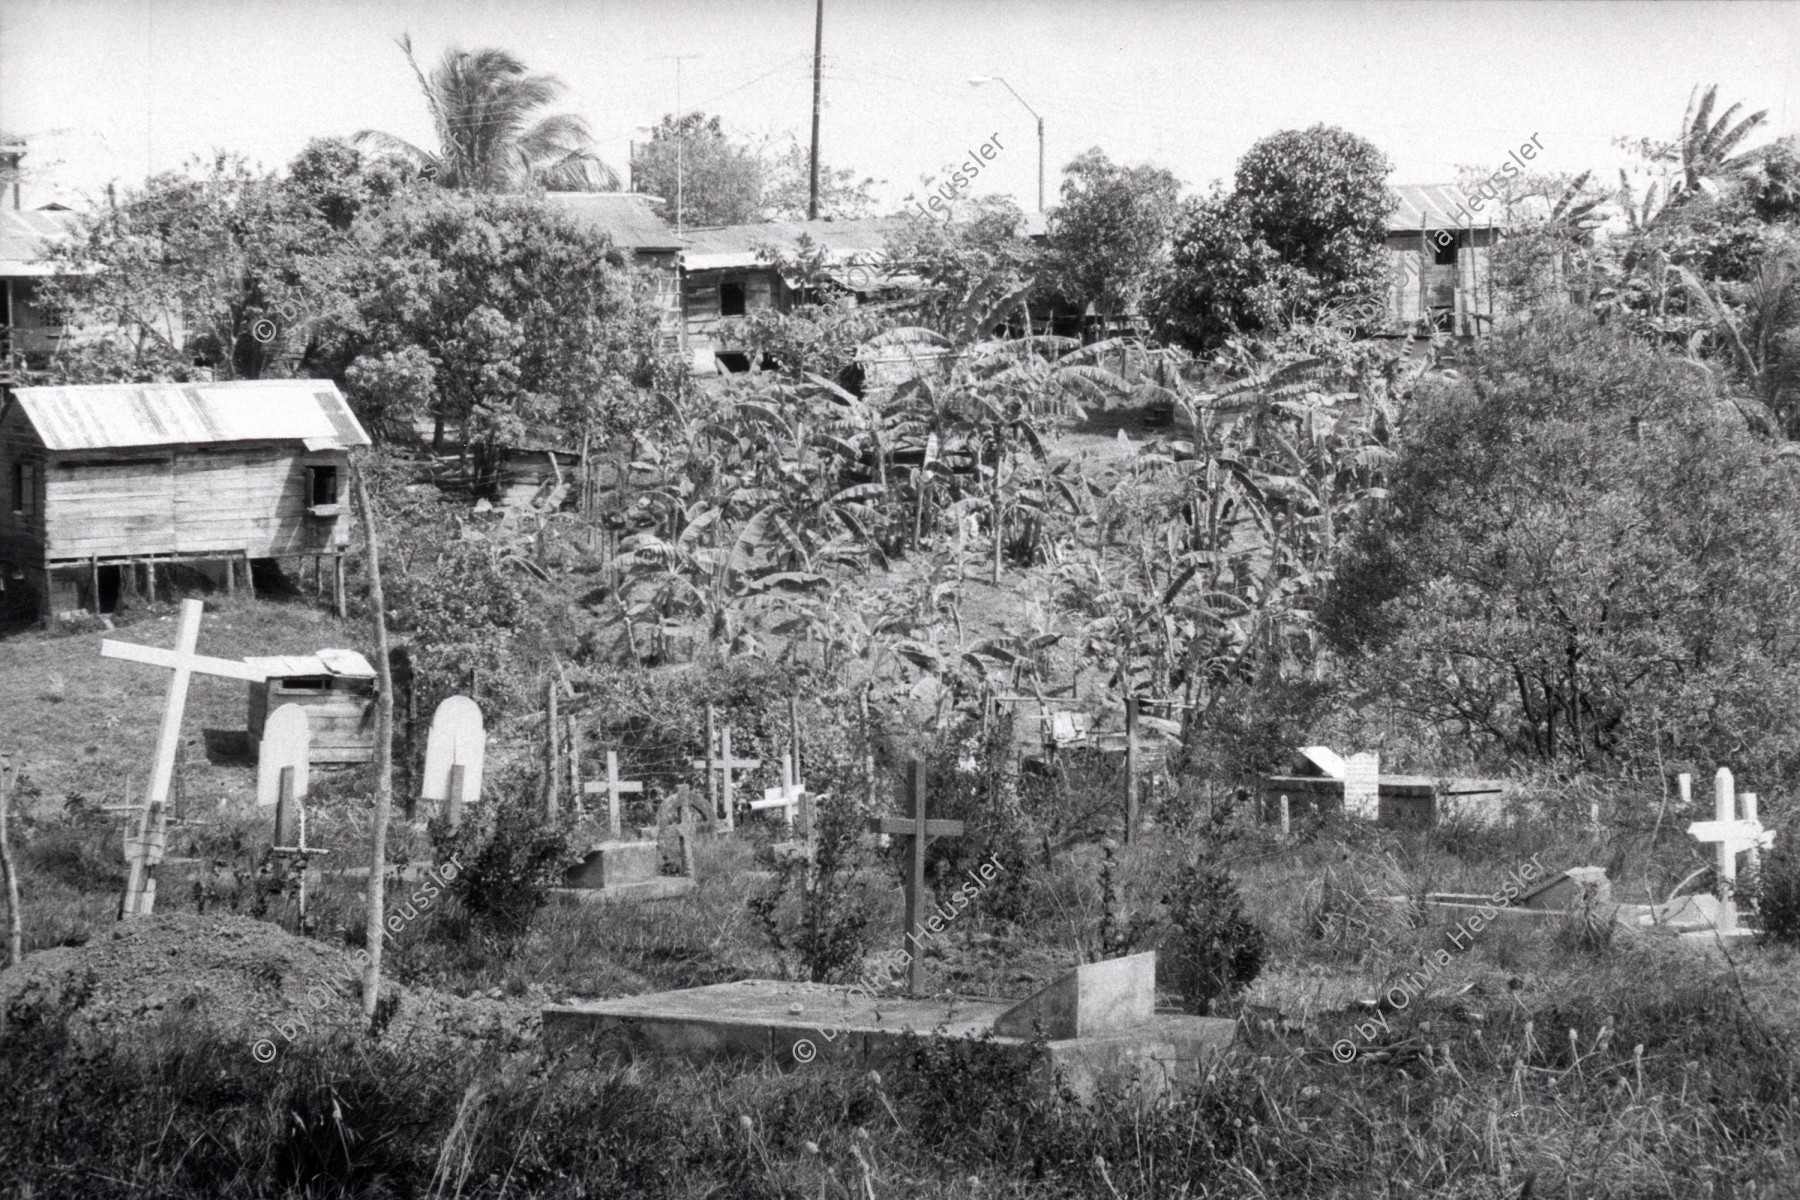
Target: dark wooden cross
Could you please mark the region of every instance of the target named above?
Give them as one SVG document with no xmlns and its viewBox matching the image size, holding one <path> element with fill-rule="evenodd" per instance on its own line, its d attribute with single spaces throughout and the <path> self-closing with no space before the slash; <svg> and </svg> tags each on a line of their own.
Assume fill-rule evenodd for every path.
<svg viewBox="0 0 1800 1200">
<path fill-rule="evenodd" d="M 960 837 L 965 830 L 961 821 L 927 819 L 923 764 L 916 758 L 909 761 L 907 772 L 907 788 L 912 810 L 911 818 L 884 817 L 871 819 L 869 827 L 871 831 L 910 839 L 910 867 L 906 878 L 905 923 L 911 943 L 908 982 L 909 993 L 915 996 L 925 994 L 923 951 L 920 936 L 923 926 L 922 908 L 925 894 L 925 852 L 930 837 Z"/>
</svg>

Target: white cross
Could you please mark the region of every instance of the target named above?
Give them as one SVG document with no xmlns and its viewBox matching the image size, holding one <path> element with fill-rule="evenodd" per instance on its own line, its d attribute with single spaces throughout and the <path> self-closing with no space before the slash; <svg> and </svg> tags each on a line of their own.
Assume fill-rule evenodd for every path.
<svg viewBox="0 0 1800 1200">
<path fill-rule="evenodd" d="M 621 793 L 642 793 L 644 784 L 640 781 L 620 780 L 617 752 L 609 750 L 606 755 L 607 778 L 605 782 L 593 781 L 586 783 L 583 787 L 584 794 L 606 794 L 608 798 L 608 814 L 609 836 L 613 841 L 621 840 Z"/>
<path fill-rule="evenodd" d="M 751 801 L 750 808 L 757 811 L 776 808 L 782 808 L 790 834 L 794 828 L 795 814 L 805 790 L 804 785 L 795 779 L 791 757 L 784 756 L 781 763 L 782 781 L 780 787 L 765 789 L 763 801 Z"/>
<path fill-rule="evenodd" d="M 1715 786 L 1715 820 L 1690 823 L 1687 832 L 1698 841 L 1717 845 L 1717 874 L 1721 905 L 1720 929 L 1729 930 L 1736 927 L 1735 889 L 1737 876 L 1736 855 L 1746 851 L 1754 853 L 1773 844 L 1774 832 L 1764 829 L 1756 815 L 1755 793 L 1745 793 L 1745 818 L 1737 818 L 1733 777 L 1728 768 L 1721 767 L 1717 772 Z"/>
<path fill-rule="evenodd" d="M 193 672 L 262 683 L 267 673 L 240 661 L 212 658 L 194 654 L 203 608 L 201 600 L 184 600 L 174 648 L 169 650 L 103 639 L 101 655 L 172 669 L 145 806 L 147 819 L 152 813 L 159 814 L 167 801 L 175 763 L 190 676 Z M 140 859 L 133 860 L 126 907 L 127 914 L 148 913 L 148 896 L 140 909 L 135 899 L 143 890 L 144 872 L 154 867 Z"/>
</svg>

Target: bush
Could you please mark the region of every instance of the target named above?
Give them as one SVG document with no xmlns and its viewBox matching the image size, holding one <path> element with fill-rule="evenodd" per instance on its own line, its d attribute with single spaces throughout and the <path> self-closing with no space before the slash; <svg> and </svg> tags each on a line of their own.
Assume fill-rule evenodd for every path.
<svg viewBox="0 0 1800 1200">
<path fill-rule="evenodd" d="M 574 860 L 568 823 L 544 824 L 536 776 L 516 769 L 502 774 L 491 790 L 495 797 L 491 802 L 466 807 L 462 825 L 452 830 L 439 819 L 432 822 L 431 835 L 438 864 L 457 858 L 460 871 L 448 883 L 449 893 L 459 899 L 463 915 L 504 936 L 515 937 L 527 931 L 536 912 L 546 904 L 550 887 L 560 883 L 564 871 Z"/>
<path fill-rule="evenodd" d="M 795 954 L 810 981 L 821 982 L 856 973 L 866 948 L 865 932 L 874 912 L 868 882 L 867 855 L 862 846 L 862 820 L 856 805 L 841 798 L 815 803 L 812 810 L 817 824 L 814 860 L 792 853 L 777 857 L 775 887 L 750 899 L 749 910 L 758 920 L 772 948 L 780 955 Z M 793 905 L 783 903 L 792 894 Z"/>
<path fill-rule="evenodd" d="M 1759 870 L 1750 882 L 1749 893 L 1754 899 L 1761 924 L 1766 936 L 1775 941 L 1791 945 L 1800 945 L 1800 849 L 1792 840 L 1800 834 L 1800 827 L 1781 831 L 1772 850 L 1763 856 Z"/>
<path fill-rule="evenodd" d="M 1245 916 L 1241 898 L 1228 872 L 1205 858 L 1182 867 L 1171 894 L 1166 898 L 1172 927 L 1161 948 L 1162 977 L 1176 988 L 1185 1003 L 1195 1011 L 1205 1012 L 1215 1000 L 1223 1000 L 1247 986 L 1260 973 L 1265 957 L 1265 935 Z"/>
</svg>

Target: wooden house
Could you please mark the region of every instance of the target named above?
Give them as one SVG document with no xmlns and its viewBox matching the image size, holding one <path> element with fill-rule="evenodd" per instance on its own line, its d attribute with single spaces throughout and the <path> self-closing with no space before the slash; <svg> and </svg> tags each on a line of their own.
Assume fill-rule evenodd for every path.
<svg viewBox="0 0 1800 1200">
<path fill-rule="evenodd" d="M 204 567 L 232 588 L 253 560 L 313 557 L 320 581 L 326 559 L 334 564 L 341 609 L 343 554 L 349 540 L 348 451 L 370 441 L 332 382 L 308 380 L 266 380 L 212 384 L 166 384 L 15 388 L 0 403 L 0 576 L 0 586 L 32 592 L 45 615 L 81 608 L 103 613 L 137 590 L 154 594 L 158 568 L 170 564 Z"/>
<path fill-rule="evenodd" d="M 584 226 L 605 234 L 628 263 L 644 271 L 650 280 L 660 317 L 659 324 L 664 350 L 678 353 L 682 340 L 682 313 L 679 262 L 683 241 L 656 210 L 660 198 L 638 193 L 549 192 L 544 199 Z"/>
<path fill-rule="evenodd" d="M 284 704 L 297 704 L 306 709 L 311 733 L 309 763 L 356 763 L 372 761 L 374 756 L 376 671 L 360 653 L 341 649 L 322 649 L 314 655 L 245 658 L 247 665 L 267 672 L 265 681 L 249 684 L 247 725 L 252 742 L 260 741 L 268 715 Z"/>
<path fill-rule="evenodd" d="M 1388 303 L 1391 332 L 1401 333 L 1445 332 L 1462 338 L 1491 333 L 1500 305 L 1493 284 L 1490 262 L 1496 246 L 1519 221 L 1487 203 L 1481 216 L 1472 212 L 1460 189 L 1452 185 L 1393 185 L 1399 202 L 1386 224 L 1386 241 L 1391 268 Z M 1536 206 L 1528 202 L 1512 204 L 1512 212 L 1536 215 Z"/>
<path fill-rule="evenodd" d="M 32 211 L 0 207 L 0 385 L 18 381 L 20 366 L 27 372 L 41 366 L 65 334 L 40 300 L 40 287 L 61 268 L 46 258 L 47 249 L 69 238 L 75 214 L 66 209 L 54 208 Z"/>
<path fill-rule="evenodd" d="M 744 372 L 755 366 L 743 326 L 750 314 L 769 309 L 785 312 L 809 299 L 807 289 L 791 269 L 784 270 L 775 259 L 793 260 L 801 253 L 803 236 L 825 256 L 824 275 L 857 303 L 907 291 L 919 282 L 886 262 L 888 237 L 904 229 L 912 217 L 754 223 L 687 230 L 682 255 L 682 302 L 687 346 L 694 369 L 706 373 Z"/>
</svg>

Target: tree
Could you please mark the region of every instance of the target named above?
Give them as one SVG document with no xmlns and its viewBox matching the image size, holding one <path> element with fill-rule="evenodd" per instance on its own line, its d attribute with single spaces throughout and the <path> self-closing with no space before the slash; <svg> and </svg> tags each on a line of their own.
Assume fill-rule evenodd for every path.
<svg viewBox="0 0 1800 1200">
<path fill-rule="evenodd" d="M 1684 115 L 1678 148 L 1682 193 L 1689 195 L 1702 193 L 1715 194 L 1721 184 L 1743 177 L 1760 157 L 1757 151 L 1740 151 L 1741 142 L 1766 121 L 1767 110 L 1758 110 L 1733 126 L 1732 122 L 1743 106 L 1735 102 L 1715 120 L 1712 116 L 1717 90 L 1717 84 L 1708 86 L 1703 95 L 1696 84 Z"/>
<path fill-rule="evenodd" d="M 1310 319 L 1329 303 L 1370 299 L 1382 294 L 1388 276 L 1384 226 L 1396 203 L 1384 181 L 1392 166 L 1375 145 L 1340 128 L 1317 125 L 1305 130 L 1281 132 L 1257 141 L 1239 162 L 1232 193 L 1218 192 L 1187 204 L 1174 237 L 1173 268 L 1159 306 L 1159 315 L 1180 340 L 1198 349 L 1211 349 L 1234 333 L 1275 329 L 1285 320 Z"/>
<path fill-rule="evenodd" d="M 356 308 L 344 321 L 352 399 L 373 423 L 404 424 L 419 413 L 393 407 L 394 401 L 429 397 L 429 414 L 457 430 L 464 444 L 515 441 L 527 433 L 551 431 L 574 440 L 652 422 L 653 412 L 647 390 L 661 378 L 654 301 L 607 238 L 539 200 L 517 197 L 436 195 L 392 208 L 374 230 L 345 281 Z"/>
<path fill-rule="evenodd" d="M 911 307 L 912 322 L 945 335 L 953 335 L 977 289 L 985 287 L 1000 294 L 1013 294 L 1033 281 L 1042 267 L 1043 251 L 1019 233 L 1024 220 L 1023 211 L 1009 197 L 989 196 L 958 203 L 955 219 L 945 221 L 910 219 L 889 235 L 883 250 L 884 264 L 868 264 L 876 270 L 903 269 L 917 274 L 924 283 Z"/>
<path fill-rule="evenodd" d="M 760 213 L 767 220 L 803 220 L 808 218 L 810 194 L 810 156 L 805 148 L 795 142 L 767 165 Z M 882 181 L 866 176 L 859 181 L 854 170 L 835 168 L 821 161 L 819 172 L 818 214 L 820 218 L 858 218 L 868 216 L 875 203 L 871 189 Z"/>
<path fill-rule="evenodd" d="M 490 192 L 514 191 L 535 187 L 571 191 L 617 190 L 619 177 L 593 153 L 587 121 L 574 114 L 538 115 L 563 92 L 563 84 L 552 75 L 530 73 L 521 61 L 505 50 L 490 48 L 469 52 L 450 47 L 428 77 L 417 66 L 409 35 L 398 40 L 425 98 L 438 138 L 438 149 L 427 150 L 392 134 L 373 130 L 359 131 L 354 140 L 402 157 L 445 188 Z"/>
<path fill-rule="evenodd" d="M 1127 167 L 1115 164 L 1099 149 L 1094 147 L 1065 166 L 1060 205 L 1049 215 L 1050 268 L 1063 294 L 1080 304 L 1092 303 L 1105 316 L 1135 311 L 1167 262 L 1169 236 L 1178 212 L 1180 182 L 1169 171 L 1151 166 Z"/>
<path fill-rule="evenodd" d="M 1626 333 L 1566 308 L 1536 313 L 1529 325 L 1489 340 L 1456 379 L 1440 379 L 1415 393 L 1402 427 L 1389 502 L 1361 532 L 1335 583 L 1323 622 L 1361 688 L 1396 717 L 1506 753 L 1629 771 L 1663 760 L 1733 763 L 1761 775 L 1791 777 L 1800 766 L 1800 744 L 1788 715 L 1799 696 L 1800 483 L 1780 448 L 1749 432 L 1734 406 L 1719 402 L 1705 376 Z"/>
<path fill-rule="evenodd" d="M 723 225 L 755 222 L 762 210 L 767 167 L 752 146 L 727 136 L 718 117 L 695 111 L 681 116 L 665 115 L 649 142 L 638 145 L 632 163 L 632 190 L 664 199 L 666 212 L 688 225 Z"/>
</svg>

